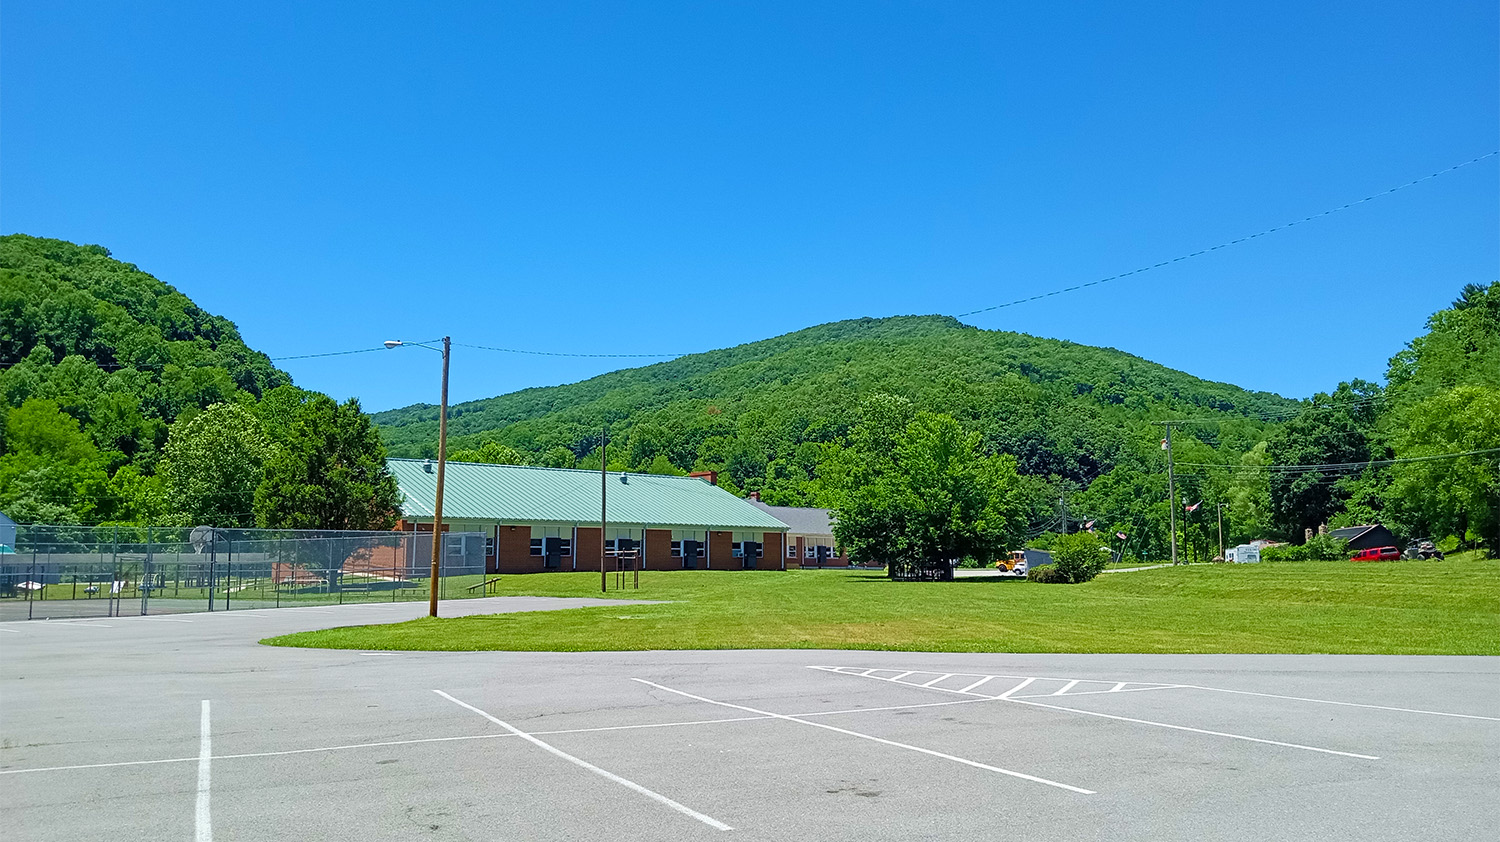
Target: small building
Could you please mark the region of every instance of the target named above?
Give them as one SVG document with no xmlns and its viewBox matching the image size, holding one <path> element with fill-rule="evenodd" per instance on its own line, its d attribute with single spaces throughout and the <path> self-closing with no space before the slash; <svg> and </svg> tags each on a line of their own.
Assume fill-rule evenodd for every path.
<svg viewBox="0 0 1500 842">
<path fill-rule="evenodd" d="M 484 533 L 486 570 L 493 573 L 599 570 L 602 549 L 609 557 L 607 567 L 636 558 L 644 570 L 701 569 L 786 569 L 785 542 L 788 524 L 702 478 L 611 472 L 602 478 L 599 471 L 521 466 L 447 462 L 446 466 L 443 531 Z M 405 499 L 399 530 L 432 531 L 437 466 L 426 459 L 388 459 L 388 464 Z M 600 535 L 601 485 L 607 488 L 607 533 Z"/>
<path fill-rule="evenodd" d="M 1380 524 L 1370 524 L 1327 530 L 1330 536 L 1343 539 L 1347 542 L 1347 548 L 1350 552 L 1374 548 L 1400 546 L 1396 537 L 1388 528 Z"/>
<path fill-rule="evenodd" d="M 746 502 L 789 526 L 785 546 L 787 567 L 847 567 L 851 564 L 848 556 L 836 543 L 833 536 L 831 510 L 822 508 L 771 506 L 761 501 L 758 492 L 752 492 Z"/>
</svg>

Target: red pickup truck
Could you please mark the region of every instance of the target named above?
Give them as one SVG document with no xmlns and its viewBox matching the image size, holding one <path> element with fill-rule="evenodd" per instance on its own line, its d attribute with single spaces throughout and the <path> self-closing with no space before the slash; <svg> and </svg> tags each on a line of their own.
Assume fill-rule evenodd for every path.
<svg viewBox="0 0 1500 842">
<path fill-rule="evenodd" d="M 1358 562 L 1367 562 L 1391 560 L 1400 560 L 1401 552 L 1394 546 L 1370 548 L 1356 552 L 1351 557 L 1351 561 Z"/>
</svg>

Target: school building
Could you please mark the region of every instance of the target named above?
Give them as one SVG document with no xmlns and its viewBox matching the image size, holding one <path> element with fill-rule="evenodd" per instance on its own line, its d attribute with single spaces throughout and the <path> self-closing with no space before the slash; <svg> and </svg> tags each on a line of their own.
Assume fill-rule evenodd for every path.
<svg viewBox="0 0 1500 842">
<path fill-rule="evenodd" d="M 611 472 L 602 478 L 599 471 L 448 462 L 445 477 L 443 531 L 480 532 L 486 536 L 486 570 L 495 574 L 599 569 L 602 540 L 608 568 L 613 570 L 622 551 L 635 556 L 644 570 L 707 569 L 787 569 L 786 523 L 702 478 Z M 399 529 L 431 532 L 436 490 L 436 465 L 430 459 L 388 459 L 388 464 L 405 499 Z M 607 532 L 600 532 L 601 496 L 607 499 Z"/>
<path fill-rule="evenodd" d="M 761 502 L 758 492 L 752 492 L 747 502 L 788 525 L 785 547 L 788 567 L 847 567 L 851 564 L 848 556 L 836 543 L 833 537 L 831 511 L 823 508 L 773 506 Z"/>
</svg>

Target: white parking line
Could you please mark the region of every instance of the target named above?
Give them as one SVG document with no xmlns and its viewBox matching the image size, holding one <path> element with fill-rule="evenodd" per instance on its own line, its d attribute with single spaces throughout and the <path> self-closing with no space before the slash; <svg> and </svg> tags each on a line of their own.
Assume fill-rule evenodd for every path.
<svg viewBox="0 0 1500 842">
<path fill-rule="evenodd" d="M 896 682 L 904 685 L 992 700 L 1057 710 L 1151 726 L 1259 743 L 1367 760 L 1379 760 L 1379 757 L 1228 733 L 1207 730 L 1172 724 L 1113 715 L 1014 698 L 1005 695 L 991 696 L 934 686 L 908 684 L 903 682 Z M 880 680 L 889 681 L 876 676 L 864 676 Z M 1028 679 L 1021 686 L 1033 680 Z"/>
<path fill-rule="evenodd" d="M 18 630 L 6 628 L 0 628 L 0 631 L 11 633 L 20 633 Z"/>
<path fill-rule="evenodd" d="M 1298 697 L 1265 693 L 1190 685 L 1175 685 L 1183 688 L 1235 694 L 1256 696 L 1313 703 L 1363 708 L 1369 709 L 1437 716 L 1490 721 L 1500 721 L 1500 717 L 1496 717 L 1406 708 Z"/>
<path fill-rule="evenodd" d="M 1017 699 L 1005 699 L 1010 702 L 1133 723 L 1251 742 L 1260 743 L 1367 760 L 1379 760 L 1380 757 L 1247 736 L 1120 716 Z"/>
<path fill-rule="evenodd" d="M 1064 695 L 1069 690 L 1078 685 L 1081 681 L 1077 680 L 1070 680 L 1060 689 L 1054 693 L 1050 694 L 1056 696 Z"/>
<path fill-rule="evenodd" d="M 994 698 L 1003 699 L 1007 699 L 1015 692 L 1026 687 L 1034 682 L 1035 678 L 1027 678 L 1020 683 Z"/>
<path fill-rule="evenodd" d="M 920 685 L 923 687 L 930 687 L 944 680 L 953 676 L 953 674 L 943 674 L 938 677 Z"/>
<path fill-rule="evenodd" d="M 995 676 L 986 676 L 976 681 L 965 687 L 960 691 L 965 693 L 969 692 L 993 679 Z"/>
<path fill-rule="evenodd" d="M 315 753 L 436 743 L 511 738 L 513 733 L 466 735 L 372 742 L 261 752 L 215 755 L 214 761 L 266 758 Z M 539 731 L 531 732 L 533 736 L 541 736 L 664 728 L 695 725 L 707 725 L 769 720 L 777 718 L 767 715 L 725 718 Z M 183 757 L 0 770 L 0 776 L 10 775 L 193 762 L 199 757 Z M 816 717 L 949 706 L 991 701 L 987 696 L 948 701 L 879 707 L 807 712 L 794 714 L 799 717 Z"/>
<path fill-rule="evenodd" d="M 1122 690 L 1113 689 L 1092 691 L 1084 691 L 1065 694 L 1061 691 L 1049 694 L 1031 694 L 1020 696 L 1010 696 L 1011 699 L 1046 698 L 1055 696 L 1066 695 L 1070 698 L 1085 695 L 1128 693 L 1156 690 L 1177 689 L 1188 687 L 1184 685 L 1163 684 L 1161 685 L 1149 685 L 1137 687 L 1128 687 Z"/>
<path fill-rule="evenodd" d="M 674 694 L 710 704 L 741 710 L 752 713 L 798 723 L 839 733 L 956 762 L 965 765 L 1086 795 L 1097 794 L 1093 791 L 999 767 L 925 748 L 878 737 L 790 715 L 778 714 L 742 705 L 714 700 L 638 678 L 632 678 L 638 682 Z"/>
<path fill-rule="evenodd" d="M 195 822 L 195 842 L 212 842 L 212 834 L 210 802 L 211 767 L 212 753 L 211 749 L 210 700 L 203 700 L 201 704 L 200 729 L 200 743 Z"/>
<path fill-rule="evenodd" d="M 560 750 L 530 734 L 524 732 L 482 710 L 434 688 L 433 692 L 460 706 L 476 713 L 513 734 L 558 757 L 654 800 L 674 810 L 722 831 L 732 830 L 732 827 L 667 797 Z"/>
</svg>

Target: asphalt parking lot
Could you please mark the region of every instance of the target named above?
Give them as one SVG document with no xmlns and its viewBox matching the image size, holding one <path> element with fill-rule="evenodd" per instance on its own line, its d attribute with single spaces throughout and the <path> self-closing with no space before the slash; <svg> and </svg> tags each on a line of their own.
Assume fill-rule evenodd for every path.
<svg viewBox="0 0 1500 842">
<path fill-rule="evenodd" d="M 266 648 L 257 639 L 286 631 L 416 617 L 426 605 L 403 603 L 80 621 L 0 624 L 0 793 L 7 839 L 621 840 L 1200 839 L 1474 839 L 1491 837 L 1500 821 L 1494 785 L 1500 766 L 1500 661 L 1492 658 L 1353 656 L 1091 656 L 800 651 L 573 653 L 377 653 Z M 444 603 L 444 611 L 549 610 L 593 601 L 508 598 Z"/>
</svg>

